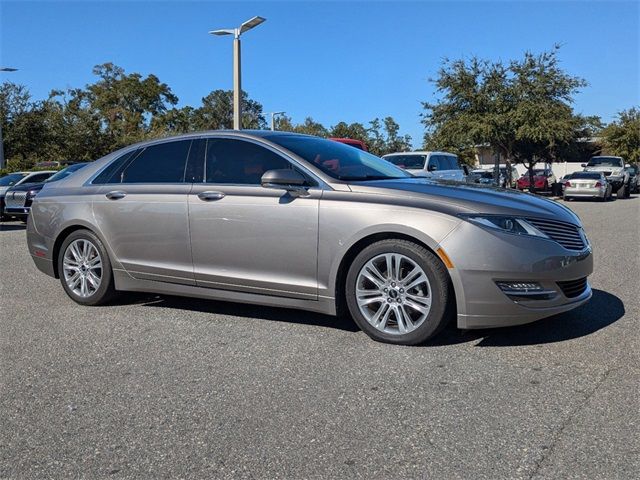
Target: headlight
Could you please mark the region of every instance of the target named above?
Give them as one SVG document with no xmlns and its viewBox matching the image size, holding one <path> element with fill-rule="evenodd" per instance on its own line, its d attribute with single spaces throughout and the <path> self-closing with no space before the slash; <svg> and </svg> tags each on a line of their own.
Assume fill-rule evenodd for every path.
<svg viewBox="0 0 640 480">
<path fill-rule="evenodd" d="M 538 237 L 549 238 L 549 237 L 522 218 L 502 216 L 486 215 L 460 215 L 463 219 L 483 227 L 493 229 L 512 234 L 537 236 Z"/>
<path fill-rule="evenodd" d="M 32 190 L 27 192 L 26 197 L 30 199 L 35 197 L 38 194 L 39 190 Z"/>
</svg>

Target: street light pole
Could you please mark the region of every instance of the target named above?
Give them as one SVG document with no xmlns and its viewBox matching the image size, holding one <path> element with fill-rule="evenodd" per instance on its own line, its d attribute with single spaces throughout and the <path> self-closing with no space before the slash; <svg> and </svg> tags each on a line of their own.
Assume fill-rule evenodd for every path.
<svg viewBox="0 0 640 480">
<path fill-rule="evenodd" d="M 242 107 L 241 103 L 242 99 L 241 80 L 241 47 L 240 36 L 245 32 L 263 23 L 266 19 L 262 17 L 256 16 L 241 24 L 240 27 L 232 29 L 225 29 L 210 31 L 210 34 L 221 36 L 226 35 L 234 35 L 233 50 L 233 83 L 234 93 L 233 97 L 234 109 L 234 115 L 233 126 L 234 130 L 241 130 Z"/>
<path fill-rule="evenodd" d="M 271 121 L 270 122 L 270 127 L 271 131 L 275 131 L 275 116 L 277 115 L 281 115 L 285 113 L 284 111 L 280 111 L 276 112 L 270 112 Z"/>
<path fill-rule="evenodd" d="M 4 169 L 5 167 L 5 161 L 3 143 L 2 128 L 3 118 L 0 118 L 0 170 Z M 8 67 L 0 67 L 0 72 L 13 72 L 17 71 L 17 69 Z"/>
</svg>

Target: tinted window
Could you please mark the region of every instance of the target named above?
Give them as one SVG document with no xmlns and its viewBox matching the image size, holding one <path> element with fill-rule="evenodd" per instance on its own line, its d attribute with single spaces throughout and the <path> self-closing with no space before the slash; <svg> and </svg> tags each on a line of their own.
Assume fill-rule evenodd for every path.
<svg viewBox="0 0 640 480">
<path fill-rule="evenodd" d="M 114 183 L 120 183 L 120 179 L 119 175 L 126 164 L 133 156 L 138 154 L 141 150 L 134 150 L 126 153 L 110 163 L 100 174 L 95 177 L 92 183 L 95 184 L 103 184 L 112 183 L 112 177 Z"/>
<path fill-rule="evenodd" d="M 394 156 L 384 157 L 384 159 L 388 161 L 401 168 L 410 169 L 423 169 L 426 159 L 426 155 L 392 155 Z"/>
<path fill-rule="evenodd" d="M 42 182 L 48 178 L 53 174 L 50 173 L 42 173 L 38 174 L 35 174 L 29 177 L 25 182 L 26 183 L 37 183 Z"/>
<path fill-rule="evenodd" d="M 410 174 L 392 164 L 364 151 L 336 142 L 310 136 L 277 134 L 279 135 L 265 135 L 265 138 L 289 150 L 333 178 L 352 181 L 378 179 L 401 178 L 410 177 Z"/>
<path fill-rule="evenodd" d="M 141 153 L 130 161 L 125 167 L 120 176 L 122 183 L 182 183 L 184 179 L 186 162 L 192 140 L 185 140 L 183 141 L 174 141 L 150 146 L 143 149 Z"/>
<path fill-rule="evenodd" d="M 205 179 L 207 183 L 259 185 L 263 174 L 268 170 L 293 168 L 287 160 L 275 153 L 263 147 L 246 141 L 231 139 L 217 139 L 209 138 L 207 144 L 205 174 Z"/>
<path fill-rule="evenodd" d="M 576 179 L 596 179 L 596 180 L 601 178 L 601 174 L 599 173 L 583 172 L 575 172 L 569 176 L 569 178 Z"/>
</svg>

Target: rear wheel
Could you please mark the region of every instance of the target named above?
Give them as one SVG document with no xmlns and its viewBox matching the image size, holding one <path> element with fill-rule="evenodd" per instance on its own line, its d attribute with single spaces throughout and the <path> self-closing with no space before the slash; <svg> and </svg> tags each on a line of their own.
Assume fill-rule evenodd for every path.
<svg viewBox="0 0 640 480">
<path fill-rule="evenodd" d="M 115 294 L 113 275 L 109 258 L 106 250 L 97 236 L 88 230 L 78 230 L 71 233 L 62 243 L 58 257 L 58 271 L 62 285 L 68 296 L 76 302 L 83 305 L 101 305 L 112 299 Z"/>
<path fill-rule="evenodd" d="M 349 310 L 359 327 L 373 339 L 384 342 L 407 345 L 414 345 L 422 343 L 435 335 L 445 326 L 451 315 L 453 298 L 447 272 L 441 261 L 429 250 L 409 241 L 390 239 L 375 243 L 364 249 L 354 260 L 348 272 L 346 284 L 346 297 Z"/>
</svg>

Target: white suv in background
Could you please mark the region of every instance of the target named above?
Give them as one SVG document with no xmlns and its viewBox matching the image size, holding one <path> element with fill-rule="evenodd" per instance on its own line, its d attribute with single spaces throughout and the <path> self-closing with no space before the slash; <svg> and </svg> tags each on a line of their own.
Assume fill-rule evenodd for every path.
<svg viewBox="0 0 640 480">
<path fill-rule="evenodd" d="M 407 171 L 415 176 L 460 181 L 464 181 L 465 176 L 464 172 L 459 163 L 457 155 L 445 152 L 429 151 L 417 151 L 415 152 L 409 152 L 395 153 L 384 155 L 382 158 Z"/>
</svg>

